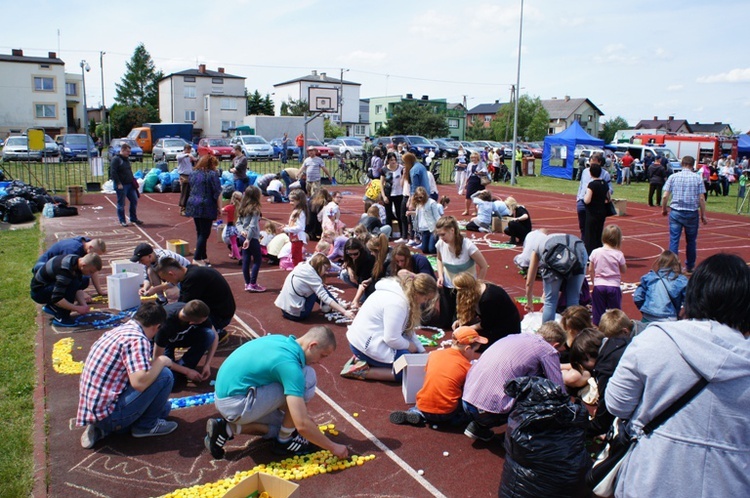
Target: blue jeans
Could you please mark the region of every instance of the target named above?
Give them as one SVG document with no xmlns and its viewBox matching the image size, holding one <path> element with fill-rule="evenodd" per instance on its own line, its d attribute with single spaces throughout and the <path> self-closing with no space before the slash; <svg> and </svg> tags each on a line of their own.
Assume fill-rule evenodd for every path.
<svg viewBox="0 0 750 498">
<path fill-rule="evenodd" d="M 146 431 L 154 427 L 158 419 L 162 419 L 168 416 L 170 411 L 170 404 L 168 400 L 173 384 L 173 375 L 170 369 L 164 368 L 154 382 L 142 392 L 138 391 L 129 384 L 119 396 L 116 402 L 114 411 L 106 418 L 95 423 L 96 427 L 103 431 L 105 435 L 112 433 L 123 433 L 128 431 L 131 427 Z"/>
<path fill-rule="evenodd" d="M 286 189 L 286 192 L 289 193 L 289 187 L 291 183 L 293 183 L 288 173 L 284 170 L 280 171 L 280 176 L 285 185 Z"/>
<path fill-rule="evenodd" d="M 555 275 L 546 275 L 543 279 L 544 300 L 542 322 L 554 320 L 560 293 L 564 281 L 567 306 L 573 306 L 579 304 L 581 288 L 585 279 L 585 274 L 578 275 L 569 275 L 564 279 Z M 586 260 L 582 263 L 585 267 Z"/>
<path fill-rule="evenodd" d="M 687 271 L 692 271 L 695 266 L 697 254 L 697 239 L 699 224 L 699 211 L 682 211 L 672 209 L 669 216 L 670 251 L 677 255 L 679 248 L 679 244 L 682 231 L 684 228 L 686 240 L 686 256 L 687 258 L 685 266 Z"/>
<path fill-rule="evenodd" d="M 138 195 L 136 188 L 131 184 L 124 184 L 122 189 L 116 189 L 117 201 L 117 215 L 120 222 L 126 223 L 124 207 L 126 198 L 129 202 L 129 215 L 131 222 L 138 221 L 137 213 Z"/>
<path fill-rule="evenodd" d="M 190 369 L 195 370 L 203 355 L 208 351 L 212 344 L 216 335 L 214 331 L 210 326 L 202 325 L 193 325 L 186 335 L 180 340 L 174 342 L 170 342 L 165 348 L 164 355 L 168 357 L 174 361 L 174 350 L 177 348 L 186 348 L 188 349 L 182 356 L 178 363 Z"/>
<path fill-rule="evenodd" d="M 299 316 L 293 315 L 283 310 L 282 311 L 282 316 L 287 319 L 293 321 L 300 321 L 304 320 L 311 314 L 315 304 L 319 301 L 317 294 L 313 293 L 305 298 L 305 303 L 304 307 Z M 338 302 L 331 294 L 326 288 L 326 291 L 333 301 Z"/>
<path fill-rule="evenodd" d="M 249 178 L 245 177 L 247 178 L 241 179 L 235 179 L 234 181 L 234 185 L 235 191 L 237 191 L 243 194 L 249 185 Z"/>
<path fill-rule="evenodd" d="M 471 420 L 483 427 L 489 428 L 501 426 L 507 423 L 509 414 L 494 413 L 481 410 L 464 400 L 462 400 L 463 408 Z"/>
<path fill-rule="evenodd" d="M 256 284 L 258 274 L 261 264 L 261 259 L 262 257 L 260 243 L 257 238 L 250 239 L 248 248 L 242 250 L 242 272 L 246 284 Z M 250 270 L 251 260 L 252 262 L 252 271 Z"/>
<path fill-rule="evenodd" d="M 393 368 L 393 363 L 384 363 L 373 359 L 350 344 L 350 348 L 352 352 L 359 360 L 367 363 L 370 367 L 377 368 Z M 394 362 L 400 357 L 406 354 L 411 354 L 407 348 L 403 350 L 395 350 Z M 404 370 L 402 370 L 397 373 L 394 372 L 395 382 L 401 382 L 402 380 Z"/>
<path fill-rule="evenodd" d="M 276 203 L 281 203 L 290 202 L 286 198 L 282 196 L 280 192 L 276 191 L 269 191 L 271 190 L 267 191 L 267 195 L 273 198 L 273 202 Z"/>
<path fill-rule="evenodd" d="M 424 254 L 436 254 L 436 247 L 437 237 L 435 237 L 434 233 L 426 230 L 421 232 L 421 249 Z"/>
</svg>

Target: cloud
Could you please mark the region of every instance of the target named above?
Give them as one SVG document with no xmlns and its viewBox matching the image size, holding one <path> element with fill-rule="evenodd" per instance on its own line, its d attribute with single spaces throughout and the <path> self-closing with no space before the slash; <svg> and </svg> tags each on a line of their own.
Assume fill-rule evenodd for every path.
<svg viewBox="0 0 750 498">
<path fill-rule="evenodd" d="M 633 65 L 637 64 L 640 60 L 639 57 L 630 52 L 624 44 L 611 44 L 603 47 L 602 51 L 600 54 L 593 57 L 594 62 L 602 64 Z"/>
<path fill-rule="evenodd" d="M 750 68 L 736 68 L 727 72 L 706 76 L 699 77 L 696 81 L 699 83 L 741 83 L 750 82 Z"/>
<path fill-rule="evenodd" d="M 657 59 L 664 60 L 671 59 L 672 57 L 671 53 L 666 50 L 663 48 L 659 47 L 654 50 L 654 57 Z"/>
<path fill-rule="evenodd" d="M 349 53 L 337 57 L 337 61 L 344 63 L 358 64 L 361 67 L 366 67 L 372 64 L 378 65 L 387 60 L 387 54 L 383 52 L 369 52 L 361 50 L 356 50 Z"/>
<path fill-rule="evenodd" d="M 674 84 L 666 87 L 666 90 L 670 92 L 679 91 L 683 90 L 684 89 L 684 85 L 680 84 Z"/>
</svg>

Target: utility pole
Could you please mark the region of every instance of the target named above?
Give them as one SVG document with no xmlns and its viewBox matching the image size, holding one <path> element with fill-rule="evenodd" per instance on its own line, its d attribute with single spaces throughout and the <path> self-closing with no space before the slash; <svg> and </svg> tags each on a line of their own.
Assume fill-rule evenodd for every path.
<svg viewBox="0 0 750 498">
<path fill-rule="evenodd" d="M 102 123 L 107 123 L 104 127 L 104 145 L 108 145 L 109 141 L 107 132 L 109 127 L 107 126 L 108 122 L 108 117 L 106 113 L 107 108 L 105 103 L 104 86 L 103 56 L 106 52 L 100 50 L 100 62 L 101 84 L 102 98 L 100 111 Z"/>
</svg>

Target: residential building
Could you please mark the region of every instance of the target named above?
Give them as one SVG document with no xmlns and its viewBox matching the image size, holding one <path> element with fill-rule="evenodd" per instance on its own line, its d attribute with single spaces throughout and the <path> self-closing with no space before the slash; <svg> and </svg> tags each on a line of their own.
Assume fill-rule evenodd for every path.
<svg viewBox="0 0 750 498">
<path fill-rule="evenodd" d="M 354 131 L 351 135 L 362 139 L 366 136 L 371 136 L 370 130 L 369 107 L 369 99 L 359 99 L 359 123 L 354 126 Z"/>
<path fill-rule="evenodd" d="M 500 101 L 496 99 L 494 103 L 487 103 L 479 104 L 466 112 L 466 116 L 467 126 L 474 126 L 476 122 L 481 122 L 484 128 L 490 128 L 492 120 L 494 119 L 498 111 L 504 104 L 499 102 Z"/>
<path fill-rule="evenodd" d="M 159 104 L 159 117 L 162 122 L 181 123 L 193 123 L 195 136 L 225 136 L 229 130 L 241 124 L 247 113 L 247 101 L 245 93 L 245 77 L 227 74 L 221 66 L 215 71 L 207 69 L 205 64 L 200 64 L 197 69 L 189 69 L 165 76 L 158 82 Z"/>
<path fill-rule="evenodd" d="M 600 118 L 605 114 L 587 98 L 572 98 L 566 95 L 562 100 L 555 97 L 545 100 L 541 100 L 542 105 L 547 111 L 549 115 L 549 120 L 548 135 L 552 135 L 563 131 L 569 127 L 573 122 L 577 121 L 586 132 L 595 137 L 599 137 L 600 127 Z"/>
<path fill-rule="evenodd" d="M 718 135 L 725 136 L 734 136 L 734 133 L 731 127 L 731 125 L 720 122 L 715 122 L 712 124 L 708 124 L 696 122 L 696 123 L 689 124 L 692 133 L 701 135 L 714 136 Z"/>
<path fill-rule="evenodd" d="M 467 109 L 462 103 L 447 103 L 446 116 L 448 128 L 448 137 L 458 140 L 465 140 L 467 124 Z"/>
<path fill-rule="evenodd" d="M 663 130 L 670 133 L 691 133 L 692 131 L 690 126 L 686 119 L 675 119 L 674 116 L 668 116 L 668 119 L 658 119 L 658 116 L 654 116 L 653 120 L 641 120 L 635 127 L 636 130 L 645 129 Z"/>
<path fill-rule="evenodd" d="M 310 88 L 323 88 L 336 89 L 338 93 L 339 107 L 336 111 L 323 114 L 324 118 L 329 119 L 337 125 L 345 127 L 347 131 L 346 135 L 364 136 L 356 133 L 356 127 L 361 124 L 360 119 L 360 90 L 361 84 L 343 79 L 343 72 L 339 78 L 330 77 L 324 72 L 313 70 L 311 74 L 273 85 L 275 89 L 275 114 L 280 116 L 281 104 L 290 100 L 301 100 L 307 102 Z"/>
<path fill-rule="evenodd" d="M 49 52 L 47 57 L 24 56 L 22 49 L 13 49 L 11 55 L 0 54 L 0 136 L 23 133 L 30 128 L 39 128 L 52 137 L 68 132 L 79 132 L 83 129 L 84 121 L 81 74 L 65 74 L 65 63 L 53 52 Z"/>
<path fill-rule="evenodd" d="M 446 99 L 430 99 L 428 95 L 424 95 L 419 99 L 415 99 L 411 93 L 404 96 L 399 95 L 393 96 L 375 97 L 369 98 L 369 106 L 370 128 L 372 132 L 377 135 L 379 130 L 387 125 L 387 121 L 393 114 L 395 106 L 404 102 L 415 102 L 420 105 L 427 106 L 433 113 L 447 115 L 448 105 Z"/>
</svg>

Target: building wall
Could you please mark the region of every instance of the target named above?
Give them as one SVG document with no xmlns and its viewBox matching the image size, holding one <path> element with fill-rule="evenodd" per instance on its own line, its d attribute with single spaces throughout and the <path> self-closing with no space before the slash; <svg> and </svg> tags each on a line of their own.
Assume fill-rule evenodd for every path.
<svg viewBox="0 0 750 498">
<path fill-rule="evenodd" d="M 310 87 L 329 88 L 341 90 L 341 86 L 328 82 L 323 82 L 317 83 L 313 81 L 297 81 L 284 85 L 276 86 L 274 100 L 275 114 L 280 116 L 281 110 L 281 104 L 291 99 L 296 100 L 308 100 L 308 90 Z M 338 116 L 338 112 L 324 115 L 326 117 L 337 123 L 359 123 L 359 108 L 360 86 L 343 84 L 343 104 L 341 117 Z"/>
</svg>

